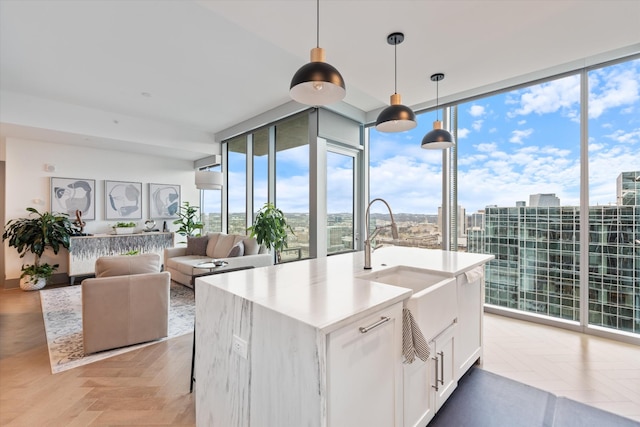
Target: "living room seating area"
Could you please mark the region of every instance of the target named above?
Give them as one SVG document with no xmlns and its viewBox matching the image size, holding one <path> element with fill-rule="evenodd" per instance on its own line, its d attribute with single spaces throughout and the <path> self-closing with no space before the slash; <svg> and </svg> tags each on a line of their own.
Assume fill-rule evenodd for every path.
<svg viewBox="0 0 640 427">
<path fill-rule="evenodd" d="M 171 274 L 171 280 L 191 288 L 192 277 L 210 271 L 210 268 L 198 268 L 199 264 L 215 260 L 220 264 L 225 263 L 226 268 L 232 269 L 240 267 L 260 267 L 273 265 L 273 256 L 263 245 L 259 245 L 256 239 L 248 236 L 215 232 L 199 237 L 189 237 L 186 246 L 181 246 L 164 249 L 164 260 L 165 270 Z"/>
</svg>

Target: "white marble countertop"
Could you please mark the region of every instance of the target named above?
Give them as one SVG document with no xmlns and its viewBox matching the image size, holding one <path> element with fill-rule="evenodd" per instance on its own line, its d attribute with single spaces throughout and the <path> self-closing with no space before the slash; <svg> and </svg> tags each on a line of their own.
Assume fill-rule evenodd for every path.
<svg viewBox="0 0 640 427">
<path fill-rule="evenodd" d="M 453 277 L 470 270 L 485 263 L 494 258 L 494 255 L 426 249 L 407 247 L 397 247 L 384 247 L 373 252 L 371 264 L 373 271 L 392 266 L 403 265 L 414 267 L 438 273 L 442 273 L 447 276 Z"/>
<path fill-rule="evenodd" d="M 199 278 L 196 281 L 196 296 L 201 286 L 214 286 L 250 301 L 298 320 L 328 333 L 349 323 L 361 319 L 378 310 L 410 297 L 412 293 L 410 289 L 387 285 L 357 277 L 368 272 L 399 265 L 411 266 L 455 276 L 485 263 L 494 257 L 489 255 L 462 253 L 403 247 L 389 247 L 376 250 L 372 255 L 372 270 L 364 270 L 364 255 L 362 251 L 315 259 L 311 259 Z"/>
</svg>

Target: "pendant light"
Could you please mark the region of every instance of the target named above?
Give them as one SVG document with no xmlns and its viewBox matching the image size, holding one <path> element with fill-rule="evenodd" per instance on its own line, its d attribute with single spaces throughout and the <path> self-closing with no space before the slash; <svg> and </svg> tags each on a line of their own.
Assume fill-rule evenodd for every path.
<svg viewBox="0 0 640 427">
<path fill-rule="evenodd" d="M 403 42 L 405 34 L 397 32 L 390 34 L 387 38 L 387 42 L 394 46 L 395 56 L 395 68 L 394 93 L 390 98 L 390 106 L 384 109 L 378 116 L 375 127 L 378 131 L 385 132 L 399 132 L 409 130 L 415 128 L 417 124 L 415 114 L 411 109 L 406 106 L 401 104 L 401 96 L 397 92 L 397 45 Z"/>
<path fill-rule="evenodd" d="M 291 81 L 290 88 L 290 95 L 292 99 L 305 105 L 317 106 L 329 104 L 342 100 L 346 94 L 345 84 L 343 78 L 336 68 L 325 62 L 325 50 L 319 47 L 319 0 L 317 0 L 317 46 L 311 50 L 310 57 L 310 63 L 303 66 L 295 73 Z"/>
<path fill-rule="evenodd" d="M 453 138 L 449 131 L 442 129 L 442 123 L 437 115 L 437 120 L 433 122 L 433 130 L 426 134 L 422 140 L 422 148 L 427 149 L 443 149 L 448 148 L 454 145 Z M 438 99 L 439 95 L 438 90 L 438 83 L 445 78 L 444 73 L 436 73 L 429 78 L 436 83 L 437 90 L 436 103 L 436 111 L 439 115 L 438 104 Z"/>
<path fill-rule="evenodd" d="M 197 189 L 210 190 L 217 190 L 222 188 L 223 184 L 223 176 L 222 172 L 217 171 L 203 170 L 197 170 L 195 173 L 195 184 Z"/>
</svg>

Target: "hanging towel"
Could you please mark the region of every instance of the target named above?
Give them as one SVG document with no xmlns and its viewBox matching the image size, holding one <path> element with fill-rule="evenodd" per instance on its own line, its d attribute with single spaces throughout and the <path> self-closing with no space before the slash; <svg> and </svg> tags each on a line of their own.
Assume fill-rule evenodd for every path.
<svg viewBox="0 0 640 427">
<path fill-rule="evenodd" d="M 425 339 L 418 325 L 415 321 L 412 314 L 409 309 L 405 308 L 403 310 L 403 355 L 405 359 L 403 363 L 413 363 L 417 355 L 422 361 L 427 361 L 429 357 L 430 351 Z"/>
<path fill-rule="evenodd" d="M 481 279 L 483 276 L 484 270 L 483 266 L 480 266 L 475 268 L 464 273 L 467 279 L 468 283 L 471 283 Z"/>
</svg>

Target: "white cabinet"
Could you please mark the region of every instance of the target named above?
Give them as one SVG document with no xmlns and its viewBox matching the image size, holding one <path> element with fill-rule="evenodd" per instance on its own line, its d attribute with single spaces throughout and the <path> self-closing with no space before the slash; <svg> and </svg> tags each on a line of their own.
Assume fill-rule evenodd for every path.
<svg viewBox="0 0 640 427">
<path fill-rule="evenodd" d="M 426 363 L 419 360 L 403 365 L 403 407 L 405 427 L 425 427 L 457 387 L 457 382 L 478 359 L 482 357 L 482 324 L 484 289 L 483 267 L 479 266 L 469 274 L 463 273 L 434 287 L 426 294 L 408 299 L 406 305 L 414 315 L 430 347 L 430 358 Z"/>
<path fill-rule="evenodd" d="M 457 386 L 457 379 L 454 361 L 457 343 L 456 337 L 457 325 L 451 325 L 431 342 L 431 359 L 434 370 L 434 375 L 431 386 L 434 393 L 434 408 L 436 413 L 453 392 Z"/>
<path fill-rule="evenodd" d="M 327 357 L 328 426 L 348 426 L 389 427 L 402 425 L 401 362 L 402 316 L 402 303 L 397 303 L 366 318 L 351 324 L 329 334 L 327 341 Z"/>
<path fill-rule="evenodd" d="M 430 421 L 452 393 L 457 386 L 457 379 L 454 361 L 456 338 L 456 325 L 452 324 L 429 342 L 430 352 L 430 357 L 428 361 L 424 362 L 419 359 L 410 364 L 405 364 L 403 368 L 404 420 L 404 427 L 423 427 Z"/>
<path fill-rule="evenodd" d="M 457 276 L 457 290 L 458 322 L 457 334 L 458 338 L 456 343 L 455 362 L 457 372 L 456 375 L 459 379 L 476 361 L 482 357 L 482 340 L 484 288 L 483 271 L 483 267 L 479 267 L 468 276 L 463 274 Z"/>
<path fill-rule="evenodd" d="M 417 358 L 413 363 L 403 365 L 403 400 L 404 422 L 404 427 L 423 427 L 432 419 L 435 414 L 435 393 L 432 387 L 434 379 L 434 375 L 433 358 L 425 362 Z"/>
</svg>

